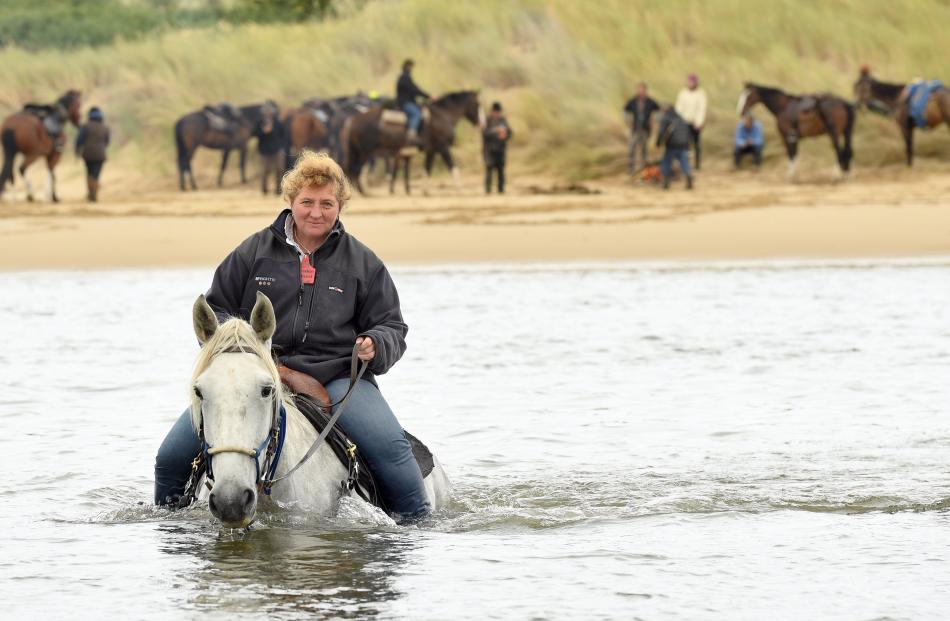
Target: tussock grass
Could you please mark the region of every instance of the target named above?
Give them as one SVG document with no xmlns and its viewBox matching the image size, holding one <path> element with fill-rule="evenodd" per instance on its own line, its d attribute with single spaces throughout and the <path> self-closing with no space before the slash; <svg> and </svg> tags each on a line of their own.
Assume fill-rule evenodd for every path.
<svg viewBox="0 0 950 621">
<path fill-rule="evenodd" d="M 443 0 L 369 2 L 363 10 L 321 23 L 221 26 L 170 32 L 105 47 L 31 53 L 9 47 L 0 53 L 0 111 L 9 112 L 28 100 L 50 100 L 71 86 L 84 90 L 86 105 L 102 105 L 116 135 L 112 163 L 147 184 L 174 184 L 172 129 L 175 118 L 208 102 L 229 101 L 239 104 L 273 98 L 283 105 L 295 105 L 305 98 L 349 93 L 361 89 L 392 93 L 400 62 L 407 56 L 417 59 L 416 80 L 433 93 L 481 87 L 485 105 L 496 99 L 504 103 L 517 136 L 509 157 L 516 170 L 555 175 L 570 181 L 621 173 L 627 148 L 620 108 L 642 78 L 660 101 L 673 101 L 687 73 L 696 72 L 710 97 L 709 123 L 704 135 L 705 160 L 711 167 L 728 165 L 738 95 L 745 80 L 780 86 L 792 92 L 831 91 L 849 99 L 861 63 L 869 63 L 880 78 L 903 82 L 917 76 L 950 79 L 944 68 L 950 45 L 942 30 L 950 20 L 950 4 L 933 0 L 771 0 L 766 4 L 740 0 L 694 1 L 603 0 L 599 2 L 559 0 L 486 0 L 476 3 L 448 3 Z M 857 166 L 878 166 L 902 162 L 902 143 L 891 121 L 862 112 L 857 123 L 855 145 Z M 950 132 L 917 133 L 917 155 L 950 160 Z M 459 126 L 458 151 L 463 167 L 478 168 L 480 141 L 474 128 Z M 767 127 L 767 162 L 780 162 L 784 157 L 768 111 L 756 111 Z M 804 142 L 804 156 L 834 162 L 826 140 Z M 197 166 L 213 166 L 214 156 L 203 156 Z"/>
</svg>

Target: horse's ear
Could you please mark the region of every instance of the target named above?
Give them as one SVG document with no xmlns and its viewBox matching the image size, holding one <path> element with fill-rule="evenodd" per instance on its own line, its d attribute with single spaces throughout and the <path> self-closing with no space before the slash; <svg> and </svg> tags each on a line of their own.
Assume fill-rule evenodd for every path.
<svg viewBox="0 0 950 621">
<path fill-rule="evenodd" d="M 206 301 L 204 295 L 199 295 L 193 306 L 193 323 L 195 332 L 198 339 L 202 345 L 208 341 L 216 332 L 219 324 L 216 315 Z"/>
<path fill-rule="evenodd" d="M 258 290 L 256 297 L 256 301 L 250 316 L 250 323 L 259 339 L 264 343 L 268 343 L 274 335 L 276 328 L 276 321 L 275 312 L 272 304 L 268 297 Z"/>
</svg>

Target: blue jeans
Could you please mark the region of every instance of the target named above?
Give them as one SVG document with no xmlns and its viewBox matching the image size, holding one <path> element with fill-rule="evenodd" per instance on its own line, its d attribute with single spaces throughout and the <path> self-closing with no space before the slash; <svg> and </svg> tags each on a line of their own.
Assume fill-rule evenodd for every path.
<svg viewBox="0 0 950 621">
<path fill-rule="evenodd" d="M 422 112 L 420 107 L 414 102 L 408 102 L 403 105 L 403 110 L 407 116 L 407 128 L 418 132 L 422 117 Z"/>
<path fill-rule="evenodd" d="M 338 423 L 355 444 L 371 469 L 383 500 L 397 521 L 420 519 L 431 510 L 426 494 L 421 473 L 401 426 L 377 387 L 367 380 L 360 381 Z M 174 425 L 159 449 L 155 467 L 155 504 L 167 504 L 169 497 L 182 494 L 190 474 L 191 462 L 201 449 L 197 435 L 191 426 L 190 410 L 186 410 Z M 332 402 L 340 401 L 349 385 L 349 378 L 342 378 L 329 383 L 326 387 Z"/>
<path fill-rule="evenodd" d="M 672 163 L 674 159 L 679 162 L 680 169 L 685 176 L 691 177 L 691 170 L 688 161 L 688 149 L 679 149 L 667 148 L 663 156 L 661 163 L 661 169 L 664 179 L 669 179 L 672 172 Z"/>
</svg>

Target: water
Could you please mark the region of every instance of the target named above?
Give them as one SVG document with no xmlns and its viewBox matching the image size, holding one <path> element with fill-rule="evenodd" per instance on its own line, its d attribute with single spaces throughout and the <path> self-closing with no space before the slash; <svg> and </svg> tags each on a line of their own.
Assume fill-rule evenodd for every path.
<svg viewBox="0 0 950 621">
<path fill-rule="evenodd" d="M 950 261 L 810 264 L 487 267 L 394 269 L 410 331 L 408 355 L 380 383 L 406 427 L 426 440 L 442 459 L 455 484 L 453 506 L 415 529 L 389 526 L 356 509 L 332 519 L 269 512 L 250 533 L 218 529 L 202 507 L 175 514 L 149 506 L 154 450 L 183 406 L 196 347 L 190 324 L 190 303 L 208 284 L 211 270 L 0 273 L 0 371 L 5 389 L 0 404 L 6 484 L 0 490 L 0 523 L 5 528 L 0 583 L 5 618 L 193 618 L 632 619 L 939 619 L 950 603 L 950 310 Z"/>
</svg>

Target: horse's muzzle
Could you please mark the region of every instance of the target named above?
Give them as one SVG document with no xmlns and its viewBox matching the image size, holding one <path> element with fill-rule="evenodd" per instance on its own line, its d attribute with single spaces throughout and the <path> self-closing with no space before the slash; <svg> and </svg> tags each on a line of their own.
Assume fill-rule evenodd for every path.
<svg viewBox="0 0 950 621">
<path fill-rule="evenodd" d="M 241 528 L 250 524 L 253 520 L 256 511 L 257 495 L 253 488 L 234 485 L 220 485 L 216 484 L 209 496 L 209 508 L 212 514 L 221 521 L 224 526 L 230 528 Z"/>
</svg>

